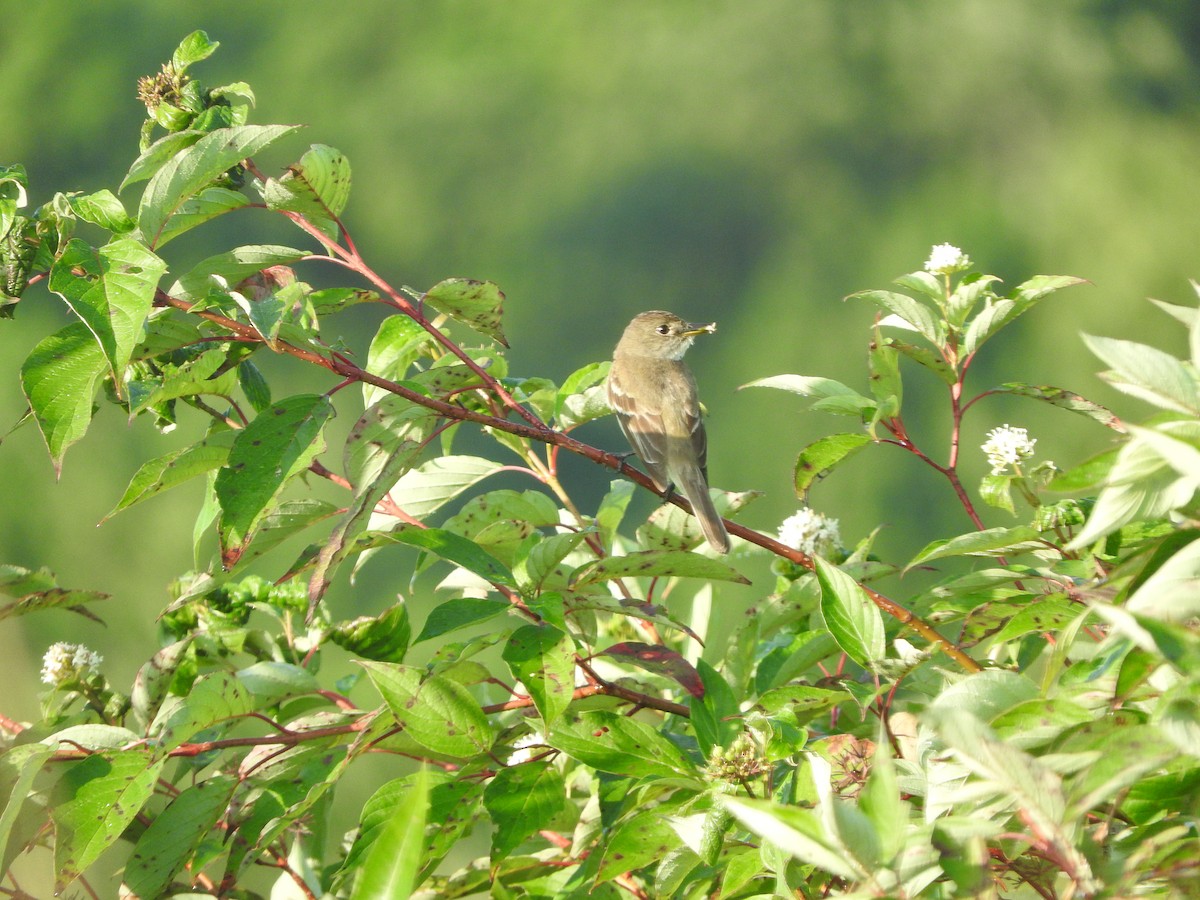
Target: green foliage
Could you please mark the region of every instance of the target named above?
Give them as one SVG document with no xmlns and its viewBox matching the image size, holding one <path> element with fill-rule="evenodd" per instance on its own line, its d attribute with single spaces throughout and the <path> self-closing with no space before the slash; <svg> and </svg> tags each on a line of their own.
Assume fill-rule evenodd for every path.
<svg viewBox="0 0 1200 900">
<path fill-rule="evenodd" d="M 1188 895 L 1196 890 L 1200 647 L 1194 488 L 1200 483 L 1200 314 L 1168 308 L 1190 331 L 1189 360 L 1125 340 L 1087 338 L 1116 386 L 1160 411 L 1137 427 L 1072 391 L 1012 382 L 969 395 L 966 376 L 978 352 L 1006 326 L 1079 278 L 1036 275 L 1001 296 L 955 247 L 938 246 L 923 270 L 854 296 L 878 308 L 864 391 L 820 376 L 779 375 L 752 383 L 812 399 L 811 408 L 855 423 L 798 451 L 793 487 L 801 497 L 854 456 L 907 453 L 937 474 L 971 526 L 960 535 L 933 535 L 911 561 L 877 559 L 870 535 L 848 550 L 829 519 L 803 509 L 772 536 L 738 525 L 731 559 L 710 556 L 680 502 L 627 522 L 632 482 L 618 479 L 594 509 L 579 508 L 558 472 L 563 451 L 628 474 L 618 459 L 575 438 L 573 429 L 604 414 L 604 363 L 584 364 L 561 384 L 508 374 L 503 292 L 491 283 L 453 277 L 419 293 L 391 287 L 359 254 L 341 219 L 351 195 L 351 163 L 333 147 L 314 144 L 278 179 L 260 173 L 252 154 L 295 135 L 295 127 L 248 123 L 253 95 L 244 83 L 206 90 L 188 71 L 218 46 L 197 31 L 141 89 L 149 118 L 123 189 L 146 182 L 134 218 L 112 192 L 57 196 L 26 218 L 29 184 L 22 166 L 0 168 L 0 250 L 7 312 L 56 294 L 79 321 L 44 338 L 27 354 L 21 385 L 55 466 L 86 435 L 98 400 L 196 434 L 190 445 L 144 462 L 110 515 L 203 476 L 207 486 L 194 533 L 216 538 L 217 553 L 150 609 L 161 630 L 127 693 L 109 682 L 91 651 L 62 643 L 47 651 L 41 721 L 7 729 L 0 761 L 0 836 L 6 892 L 19 893 L 10 866 L 33 848 L 50 847 L 57 891 L 116 866 L 130 895 L 265 896 L 253 870 L 279 870 L 280 889 L 306 896 L 807 896 L 943 897 Z M 959 477 L 963 417 L 993 394 L 1018 395 L 1075 414 L 1071 425 L 1112 428 L 1120 447 L 1067 473 L 1041 461 L 1023 428 L 994 427 L 983 449 L 993 470 L 976 489 Z M 341 621 L 325 603 L 330 583 L 377 554 L 417 576 L 436 572 L 438 603 L 416 632 L 403 597 L 377 613 Z M 170 239 L 254 206 L 297 227 L 308 251 L 268 243 L 234 247 L 207 258 L 164 289 Z M 60 588 L 52 573 L 0 568 L 0 619 L 62 606 L 87 615 L 100 593 Z M 410 771 L 373 792 L 343 846 L 324 838 L 341 789 L 365 754 L 389 754 Z M 937 453 L 905 421 L 913 364 L 949 388 L 948 447 Z M 332 337 L 334 316 L 368 303 L 388 312 L 365 354 Z M 728 632 L 708 628 L 708 605 L 740 588 L 753 596 L 753 612 Z M 326 393 L 290 393 L 268 356 L 327 376 Z M 290 266 L 327 266 L 356 284 L 313 291 Z M 325 671 L 338 653 L 352 656 L 360 674 L 334 681 Z M 1018 521 L 987 528 L 973 495 Z M 317 479 L 341 493 L 338 505 L 302 493 Z M 722 495 L 717 507 L 734 516 L 757 494 Z M 485 484 L 502 471 L 526 479 L 522 491 Z M 73 235 L 79 222 L 106 233 L 97 244 Z M 476 432 L 470 454 L 454 447 L 465 430 Z M 280 563 L 264 554 L 307 541 Z M 343 439 L 329 425 L 339 413 L 350 421 Z M 489 852 L 465 862 L 469 839 Z M 1056 500 L 1055 489 L 1096 496 Z M 774 575 L 750 576 L 765 558 Z"/>
</svg>

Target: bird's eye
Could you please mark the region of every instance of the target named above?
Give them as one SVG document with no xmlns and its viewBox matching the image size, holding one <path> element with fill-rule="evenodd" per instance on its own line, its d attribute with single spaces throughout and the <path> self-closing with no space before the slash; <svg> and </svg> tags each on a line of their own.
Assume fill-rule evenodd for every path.
<svg viewBox="0 0 1200 900">
<path fill-rule="evenodd" d="M 670 325 L 664 323 L 657 326 L 655 330 L 658 334 L 662 335 L 666 335 L 670 333 Z"/>
</svg>

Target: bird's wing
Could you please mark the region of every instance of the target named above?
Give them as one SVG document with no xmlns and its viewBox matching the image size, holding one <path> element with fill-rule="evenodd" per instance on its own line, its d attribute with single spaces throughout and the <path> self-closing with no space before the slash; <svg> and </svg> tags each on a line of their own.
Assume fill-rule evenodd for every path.
<svg viewBox="0 0 1200 900">
<path fill-rule="evenodd" d="M 667 445 L 660 405 L 652 402 L 636 402 L 624 388 L 619 377 L 610 376 L 608 382 L 608 400 L 628 441 L 644 464 L 648 473 L 659 490 L 665 490 L 669 483 L 666 467 Z"/>
</svg>

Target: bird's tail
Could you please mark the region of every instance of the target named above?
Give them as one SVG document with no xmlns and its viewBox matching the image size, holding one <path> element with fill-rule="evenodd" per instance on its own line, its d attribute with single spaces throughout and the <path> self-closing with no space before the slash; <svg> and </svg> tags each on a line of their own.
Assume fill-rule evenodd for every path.
<svg viewBox="0 0 1200 900">
<path fill-rule="evenodd" d="M 730 540 L 722 521 L 712 502 L 707 483 L 699 471 L 695 471 L 680 478 L 676 486 L 689 501 L 709 545 L 718 553 L 725 554 L 730 551 Z"/>
</svg>

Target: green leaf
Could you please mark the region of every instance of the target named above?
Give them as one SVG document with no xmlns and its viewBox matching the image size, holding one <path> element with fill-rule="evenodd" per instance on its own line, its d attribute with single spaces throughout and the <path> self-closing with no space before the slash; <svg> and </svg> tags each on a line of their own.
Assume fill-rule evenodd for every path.
<svg viewBox="0 0 1200 900">
<path fill-rule="evenodd" d="M 153 246 L 164 242 L 164 227 L 173 216 L 182 213 L 187 216 L 194 216 L 197 210 L 185 210 L 184 205 L 210 187 L 213 182 L 231 168 L 283 137 L 296 131 L 299 126 L 265 125 L 245 125 L 214 130 L 170 158 L 152 177 L 143 194 L 139 209 L 138 220 L 142 233 Z M 217 198 L 211 196 L 206 199 L 210 202 Z"/>
<path fill-rule="evenodd" d="M 194 144 L 204 136 L 204 132 L 197 130 L 186 130 L 170 133 L 158 139 L 144 150 L 128 171 L 117 191 L 122 191 L 129 185 L 149 179 L 169 160 L 184 149 Z"/>
<path fill-rule="evenodd" d="M 909 343 L 891 337 L 887 337 L 882 340 L 884 345 L 892 348 L 932 372 L 947 385 L 954 385 L 958 377 L 953 367 L 946 363 L 940 354 L 930 348 Z"/>
<path fill-rule="evenodd" d="M 1104 604 L 1096 604 L 1093 610 L 1113 626 L 1113 631 L 1128 638 L 1139 648 L 1152 654 L 1174 667 L 1181 675 L 1188 676 L 1200 666 L 1200 639 L 1190 628 L 1131 612 L 1123 608 Z"/>
<path fill-rule="evenodd" d="M 562 775 L 551 762 L 544 760 L 500 768 L 485 788 L 483 794 L 484 804 L 496 829 L 492 834 L 491 859 L 494 863 L 509 855 L 515 848 L 554 819 L 567 806 L 567 789 Z"/>
<path fill-rule="evenodd" d="M 1094 720 L 1095 716 L 1083 706 L 1065 699 L 1049 698 L 1036 698 L 1013 707 L 992 719 L 989 723 L 1003 742 L 1017 749 L 1027 749 L 1043 746 L 1052 741 L 1056 741 L 1069 730 Z"/>
<path fill-rule="evenodd" d="M 175 212 L 161 228 L 154 246 L 160 248 L 174 238 L 202 224 L 228 212 L 248 206 L 251 202 L 243 193 L 221 186 L 213 186 L 200 189 L 196 194 L 180 202 Z"/>
<path fill-rule="evenodd" d="M 1014 288 L 1010 295 L 1017 305 L 1019 312 L 1023 313 L 1052 293 L 1065 288 L 1090 283 L 1085 279 L 1073 276 L 1047 275 L 1036 275 Z"/>
<path fill-rule="evenodd" d="M 492 491 L 473 497 L 464 504 L 458 513 L 446 520 L 444 527 L 465 537 L 473 538 L 482 531 L 499 522 L 518 520 L 534 528 L 551 527 L 559 525 L 558 507 L 550 497 L 539 491 L 518 491 L 506 489 Z"/>
<path fill-rule="evenodd" d="M 880 611 L 855 580 L 838 568 L 820 557 L 815 557 L 816 570 L 821 589 L 821 613 L 826 626 L 837 643 L 848 656 L 861 666 L 868 667 L 885 657 L 884 628 Z"/>
<path fill-rule="evenodd" d="M 575 647 L 569 635 L 554 626 L 530 624 L 517 629 L 508 640 L 501 654 L 513 675 L 526 689 L 548 729 L 568 709 L 574 693 Z"/>
<path fill-rule="evenodd" d="M 724 797 L 720 800 L 743 826 L 795 858 L 835 876 L 856 882 L 867 876 L 855 859 L 840 847 L 835 836 L 827 834 L 818 817 L 812 810 L 782 805 L 767 801 Z"/>
<path fill-rule="evenodd" d="M 413 643 L 419 643 L 459 629 L 475 625 L 511 610 L 512 606 L 508 601 L 491 598 L 479 598 L 465 597 L 450 600 L 435 607 L 430 613 L 421 632 Z"/>
<path fill-rule="evenodd" d="M 420 439 L 411 441 L 405 440 L 387 447 L 388 453 L 384 459 L 375 461 L 379 468 L 372 473 L 372 479 L 368 481 L 359 480 L 356 484 L 353 499 L 326 541 L 322 545 L 314 562 L 309 581 L 309 604 L 310 616 L 328 588 L 330 571 L 352 548 L 351 542 L 367 528 L 377 505 L 388 493 L 391 485 L 400 474 L 408 471 L 424 451 L 423 437 L 432 429 L 432 420 L 426 417 L 422 420 L 427 426 L 423 434 L 415 435 Z"/>
<path fill-rule="evenodd" d="M 1092 892 L 1098 888 L 1086 858 L 1076 849 L 1072 826 L 1066 822 L 1065 799 L 1061 777 L 1036 759 L 1000 741 L 993 732 L 972 715 L 939 713 L 932 718 L 939 732 L 960 761 L 997 797 L 1016 804 L 1022 819 L 1034 832 L 1050 842 L 1064 858 L 1082 890 Z"/>
<path fill-rule="evenodd" d="M 1036 276 L 1013 289 L 1009 298 L 989 300 L 982 311 L 972 320 L 963 342 L 963 356 L 968 356 L 978 351 L 985 341 L 1050 294 L 1062 288 L 1084 283 L 1086 280 L 1068 276 Z"/>
<path fill-rule="evenodd" d="M 185 73 L 188 67 L 211 56 L 219 46 L 219 42 L 211 41 L 203 30 L 196 30 L 184 38 L 172 54 L 171 67 L 176 74 L 181 75 Z"/>
<path fill-rule="evenodd" d="M 985 670 L 956 682 L 941 692 L 931 705 L 947 718 L 969 714 L 983 720 L 988 720 L 1020 704 L 1037 698 L 1039 694 L 1037 687 L 1029 678 L 1018 673 L 1004 670 Z"/>
<path fill-rule="evenodd" d="M 15 602 L 0 606 L 0 620 L 50 608 L 67 608 L 74 609 L 88 603 L 108 599 L 110 595 L 98 592 L 60 588 L 53 574 L 43 568 L 35 572 L 21 567 L 0 564 L 0 594 L 16 598 Z"/>
<path fill-rule="evenodd" d="M 260 370 L 250 359 L 245 359 L 237 367 L 238 383 L 240 387 L 256 413 L 260 413 L 271 406 L 272 399 L 270 387 Z"/>
<path fill-rule="evenodd" d="M 811 443 L 800 452 L 795 465 L 794 486 L 797 497 L 803 498 L 813 483 L 872 441 L 869 435 L 862 433 L 842 433 L 827 436 Z"/>
<path fill-rule="evenodd" d="M 1129 341 L 1082 334 L 1084 341 L 1090 350 L 1111 368 L 1103 377 L 1120 390 L 1165 409 L 1188 413 L 1200 413 L 1200 393 L 1196 375 L 1177 359 L 1162 351 L 1150 346 Z"/>
<path fill-rule="evenodd" d="M 884 860 L 892 860 L 904 846 L 909 817 L 908 804 L 902 800 L 892 748 L 886 732 L 882 730 L 876 741 L 868 778 L 859 796 L 859 807 L 873 825 L 873 830 L 881 842 L 881 854 Z"/>
<path fill-rule="evenodd" d="M 404 474 L 396 483 L 390 492 L 393 501 L 412 517 L 421 520 L 476 483 L 499 470 L 502 466 L 494 461 L 479 457 L 450 455 L 436 458 Z"/>
<path fill-rule="evenodd" d="M 54 753 L 54 749 L 46 744 L 32 743 L 12 747 L 0 756 L 0 795 L 3 799 L 3 808 L 0 812 L 0 869 L 7 871 L 11 860 L 15 858 L 19 849 L 19 838 L 14 840 L 14 828 L 19 832 L 19 821 L 27 800 L 33 795 L 35 779 Z M 39 809 L 38 828 L 42 826 L 43 814 Z"/>
<path fill-rule="evenodd" d="M 602 884 L 624 873 L 643 868 L 653 862 L 663 859 L 681 844 L 681 839 L 665 816 L 658 810 L 648 810 L 632 817 L 619 825 L 607 842 L 596 880 L 596 884 Z"/>
<path fill-rule="evenodd" d="M 764 387 L 782 390 L 808 397 L 817 398 L 810 408 L 814 410 L 860 418 L 876 408 L 876 402 L 863 396 L 840 382 L 825 377 L 790 375 L 779 375 L 756 380 L 741 386 L 739 389 L 749 387 Z"/>
<path fill-rule="evenodd" d="M 340 625 L 329 634 L 331 640 L 351 653 L 363 658 L 387 662 L 402 662 L 411 641 L 411 628 L 406 603 L 398 602 L 376 617 L 360 617 Z"/>
<path fill-rule="evenodd" d="M 136 223 L 129 216 L 120 200 L 109 190 L 105 189 L 88 195 L 77 195 L 69 196 L 67 201 L 74 212 L 81 220 L 94 224 L 116 234 L 125 234 L 136 229 Z"/>
<path fill-rule="evenodd" d="M 1135 439 L 1137 443 L 1157 454 L 1160 458 L 1193 486 L 1200 482 L 1200 442 L 1194 425 L 1179 423 L 1184 426 L 1177 430 L 1165 428 L 1160 429 L 1129 425 L 1128 430 Z"/>
<path fill-rule="evenodd" d="M 143 464 L 134 475 L 119 502 L 100 522 L 106 521 L 118 512 L 222 466 L 228 459 L 235 434 L 231 431 L 219 431 L 190 446 L 158 457 Z"/>
<path fill-rule="evenodd" d="M 1194 530 L 1177 530 L 1160 544 L 1151 560 L 1129 586 L 1125 607 L 1129 611 L 1171 621 L 1185 621 L 1200 613 L 1200 600 L 1195 589 L 1200 572 L 1200 533 Z"/>
<path fill-rule="evenodd" d="M 175 697 L 173 702 L 164 703 L 147 732 L 158 751 L 164 753 L 181 745 L 199 732 L 221 723 L 247 715 L 255 708 L 249 689 L 230 671 L 218 671 L 197 679 L 185 697 Z"/>
<path fill-rule="evenodd" d="M 635 485 L 626 479 L 617 479 L 610 482 L 609 490 L 602 499 L 597 509 L 595 520 L 605 546 L 611 547 L 635 489 Z"/>
<path fill-rule="evenodd" d="M 590 532 L 570 532 L 561 534 L 556 534 L 543 538 L 540 535 L 523 544 L 513 565 L 514 577 L 523 592 L 535 593 L 541 589 L 549 577 L 559 570 L 559 564 L 585 540 Z M 555 577 L 555 585 L 564 580 L 561 574 Z"/>
<path fill-rule="evenodd" d="M 703 643 L 697 634 L 685 623 L 671 614 L 667 609 L 640 600 L 614 597 L 611 593 L 602 590 L 583 593 L 571 593 L 568 598 L 567 613 L 576 613 L 580 610 L 593 610 L 614 615 L 652 622 L 658 625 L 680 631 L 692 640 Z"/>
<path fill-rule="evenodd" d="M 1166 796 L 1157 798 L 1151 814 L 1157 818 L 1166 809 L 1162 801 L 1195 792 L 1195 785 L 1200 769 L 1192 768 L 1190 778 L 1177 771 L 1157 778 L 1150 774 L 1177 758 L 1177 752 L 1171 744 L 1164 741 L 1157 728 L 1126 718 L 1128 712 L 1109 716 L 1077 729 L 1068 739 L 1063 749 L 1075 753 L 1095 752 L 1096 759 L 1093 763 L 1067 782 L 1067 816 L 1073 818 L 1085 816 L 1091 811 L 1111 802 L 1119 795 L 1127 791 L 1131 794 L 1149 788 L 1148 793 L 1157 789 L 1151 786 L 1157 780 L 1166 789 Z M 1127 793 L 1122 799 L 1123 811 L 1129 798 Z"/>
<path fill-rule="evenodd" d="M 145 320 L 152 308 L 155 288 L 166 267 L 165 263 L 134 239 L 119 238 L 97 250 L 77 239 L 70 242 L 52 268 L 49 283 L 50 289 L 62 297 L 93 334 L 103 350 L 112 372 L 119 382 L 135 348 L 142 338 Z"/>
<path fill-rule="evenodd" d="M 286 500 L 269 509 L 260 520 L 255 532 L 254 540 L 247 551 L 240 557 L 234 570 L 244 567 L 302 531 L 337 515 L 341 510 L 326 501 L 309 498 L 299 498 L 294 500 Z"/>
<path fill-rule="evenodd" d="M 56 874 L 56 892 L 61 892 L 85 871 L 107 849 L 119 839 L 153 793 L 166 760 L 144 747 L 108 753 L 97 753 L 69 765 L 56 786 L 50 814 L 55 826 L 54 859 Z"/>
<path fill-rule="evenodd" d="M 990 285 L 1000 280 L 997 276 L 971 274 L 963 277 L 955 288 L 946 305 L 946 318 L 954 328 L 959 329 L 977 304 L 981 295 L 991 300 L 995 297 L 990 290 Z"/>
<path fill-rule="evenodd" d="M 216 494 L 221 507 L 220 532 L 223 551 L 228 562 L 236 562 L 267 509 L 290 479 L 305 471 L 316 455 L 324 449 L 323 428 L 335 412 L 327 397 L 316 395 L 297 395 L 286 399 L 260 414 L 235 437 L 227 465 L 218 472 L 215 484 Z"/>
<path fill-rule="evenodd" d="M 177 670 L 186 657 L 194 636 L 190 634 L 182 639 L 160 649 L 138 669 L 130 694 L 132 711 L 138 724 L 144 729 L 154 718 L 162 701 L 166 697 Z"/>
<path fill-rule="evenodd" d="M 516 582 L 511 570 L 473 541 L 443 529 L 410 526 L 383 536 L 382 540 L 419 547 L 463 568 L 494 584 L 516 587 Z"/>
<path fill-rule="evenodd" d="M 1152 303 L 1190 329 L 1200 320 L 1200 310 L 1192 306 L 1185 306 L 1166 302 L 1152 298 L 1147 298 Z M 1193 290 L 1197 288 L 1197 282 L 1192 281 Z M 1193 358 L 1193 363 L 1197 362 Z"/>
<path fill-rule="evenodd" d="M 1017 526 L 1010 528 L 994 528 L 965 534 L 949 539 L 941 539 L 933 541 L 920 551 L 906 567 L 904 571 L 909 571 L 915 566 L 939 559 L 963 555 L 992 555 L 1044 546 L 1036 530 L 1028 526 Z"/>
<path fill-rule="evenodd" d="M 1097 489 L 1103 485 L 1112 469 L 1120 451 L 1120 447 L 1113 447 L 1094 456 L 1056 476 L 1047 486 L 1048 490 L 1066 493 L 1073 493 Z"/>
<path fill-rule="evenodd" d="M 428 441 L 436 423 L 432 412 L 400 396 L 388 395 L 364 411 L 351 429 L 343 449 L 343 463 L 347 478 L 360 490 L 364 490 L 376 481 L 384 481 L 384 486 L 391 490 L 395 478 L 388 479 L 382 473 L 391 466 L 397 454 L 405 452 L 416 442 L 423 444 Z"/>
<path fill-rule="evenodd" d="M 569 723 L 559 720 L 548 739 L 549 744 L 582 763 L 602 771 L 638 778 L 644 777 L 676 779 L 682 776 L 691 779 L 697 777 L 694 768 L 677 747 L 647 723 L 610 712 L 596 711 L 582 714 L 576 722 Z"/>
<path fill-rule="evenodd" d="M 504 346 L 508 346 L 501 323 L 504 295 L 494 283 L 460 278 L 452 278 L 440 282 L 423 295 L 421 302 L 427 304 L 478 332 L 493 338 Z"/>
<path fill-rule="evenodd" d="M 714 747 L 727 747 L 741 731 L 741 709 L 729 684 L 719 672 L 702 658 L 695 664 L 705 690 L 702 695 L 690 697 L 691 720 L 702 753 L 707 760 Z"/>
<path fill-rule="evenodd" d="M 1061 595 L 1052 595 L 1046 599 L 1035 602 L 1023 608 L 1013 616 L 993 638 L 994 644 L 1012 640 L 1034 632 L 1055 632 L 1084 612 L 1085 608 Z"/>
<path fill-rule="evenodd" d="M 729 565 L 721 561 L 686 551 L 676 550 L 650 550 L 631 553 L 624 556 L 603 558 L 579 567 L 573 575 L 572 586 L 577 589 L 587 585 L 627 577 L 687 577 L 747 584 L 751 582 Z"/>
<path fill-rule="evenodd" d="M 494 730 L 478 703 L 462 685 L 440 675 L 428 675 L 422 680 L 423 669 L 395 664 L 371 661 L 359 661 L 400 725 L 413 740 L 435 753 L 457 758 L 469 758 L 488 751 L 495 740 Z"/>
<path fill-rule="evenodd" d="M 847 299 L 864 299 L 872 303 L 882 310 L 897 317 L 936 346 L 940 346 L 945 339 L 944 325 L 938 317 L 939 313 L 927 303 L 897 292 L 878 290 L 869 290 L 851 294 Z"/>
<path fill-rule="evenodd" d="M 24 165 L 0 165 L 0 243 L 9 237 L 19 219 L 25 221 L 24 217 L 18 217 L 17 210 L 26 207 L 28 203 L 28 178 Z M 18 228 L 16 234 L 22 229 Z"/>
<path fill-rule="evenodd" d="M 236 672 L 236 678 L 251 692 L 258 706 L 275 704 L 284 699 L 315 693 L 321 689 L 321 685 L 310 671 L 298 665 L 276 660 L 262 660 Z"/>
<path fill-rule="evenodd" d="M 327 316 L 353 306 L 366 303 L 380 303 L 380 296 L 377 292 L 358 288 L 342 287 L 313 290 L 309 295 L 308 300 L 318 316 Z"/>
<path fill-rule="evenodd" d="M 762 694 L 758 704 L 770 715 L 786 713 L 794 717 L 799 724 L 803 724 L 821 714 L 851 699 L 849 694 L 845 691 L 805 685 L 792 684 L 772 689 Z"/>
<path fill-rule="evenodd" d="M 1015 507 L 1012 499 L 1011 488 L 1016 476 L 1004 474 L 996 475 L 989 474 L 982 477 L 980 483 L 979 491 L 981 499 L 989 506 L 1015 514 Z"/>
<path fill-rule="evenodd" d="M 481 815 L 483 785 L 475 778 L 444 780 L 448 776 L 425 770 L 431 785 L 426 811 L 425 848 L 423 874 L 428 874 Z M 418 775 L 388 781 L 370 797 L 362 809 L 357 837 L 343 864 L 334 878 L 338 881 L 357 873 L 366 854 L 393 821 L 396 811 L 409 801 L 410 790 Z"/>
<path fill-rule="evenodd" d="M 238 379 L 235 369 L 226 367 L 229 358 L 226 351 L 214 347 L 187 360 L 177 368 L 167 366 L 164 371 L 161 383 L 138 395 L 131 389 L 130 403 L 135 413 L 164 404 L 173 399 L 209 395 L 231 400 L 236 390 Z"/>
<path fill-rule="evenodd" d="M 586 422 L 606 415 L 611 411 L 606 397 L 606 381 L 611 362 L 590 363 L 577 370 L 565 379 L 557 394 L 555 405 L 554 417 L 560 428 L 568 430 Z"/>
<path fill-rule="evenodd" d="M 421 883 L 420 872 L 425 855 L 426 812 L 429 806 L 429 776 L 422 767 L 394 807 L 389 822 L 375 838 L 358 872 L 351 896 L 352 900 L 375 900 L 375 898 L 410 897 Z"/>
<path fill-rule="evenodd" d="M 270 788 L 259 793 L 253 805 L 242 811 L 236 826 L 240 840 L 224 845 L 229 855 L 225 870 L 233 876 L 242 876 L 248 867 L 272 852 L 267 848 L 288 831 L 302 827 L 302 823 L 313 820 L 308 814 L 339 780 L 349 763 L 346 746 L 335 744 L 331 739 L 314 739 L 307 744 L 282 750 L 277 747 L 263 747 L 251 757 L 257 782 Z"/>
<path fill-rule="evenodd" d="M 1089 513 L 1085 524 L 1068 545 L 1072 549 L 1081 548 L 1114 531 L 1137 521 L 1150 521 L 1161 518 L 1188 503 L 1195 493 L 1195 475 L 1180 476 L 1173 470 L 1156 445 L 1143 439 L 1142 434 L 1134 434 L 1130 440 L 1120 447 L 1101 491 Z M 1161 423 L 1158 428 L 1167 435 L 1176 434 L 1193 443 L 1196 424 L 1194 420 Z"/>
<path fill-rule="evenodd" d="M 173 285 L 168 293 L 177 298 L 190 301 L 202 298 L 214 288 L 225 290 L 235 289 L 243 280 L 269 267 L 279 265 L 290 265 L 308 256 L 309 252 L 278 245 L 246 245 L 208 257 L 195 265 Z M 223 281 L 224 285 L 217 283 L 217 277 Z"/>
<path fill-rule="evenodd" d="M 1032 385 L 1015 382 L 1010 382 L 993 389 L 990 393 L 1006 393 L 1040 400 L 1054 406 L 1084 415 L 1113 430 L 1124 431 L 1121 420 L 1109 410 L 1101 405 L 1093 402 L 1076 393 L 1047 385 Z"/>
<path fill-rule="evenodd" d="M 351 183 L 351 167 L 348 159 L 334 148 L 323 144 L 315 144 L 279 179 L 268 179 L 261 190 L 268 209 L 299 213 L 332 241 L 338 238 L 337 219 L 344 210 L 349 198 Z"/>
<path fill-rule="evenodd" d="M 386 318 L 381 322 L 368 351 L 366 370 L 372 374 L 391 381 L 404 380 L 410 366 L 433 340 L 432 335 L 413 319 L 406 315 L 396 314 Z M 389 393 L 385 389 L 364 382 L 362 386 L 365 407 L 370 407 Z"/>
<path fill-rule="evenodd" d="M 655 508 L 643 525 L 637 529 L 638 544 L 648 550 L 686 551 L 694 549 L 706 540 L 695 516 L 670 503 Z M 764 494 L 757 491 L 736 492 L 716 490 L 709 491 L 718 514 L 724 517 L 732 517 L 740 510 Z"/>
<path fill-rule="evenodd" d="M 43 436 L 56 471 L 60 475 L 65 451 L 84 436 L 91 420 L 94 396 L 98 382 L 108 370 L 108 364 L 102 349 L 84 323 L 73 323 L 40 341 L 26 359 L 21 368 L 22 387 Z"/>
<path fill-rule="evenodd" d="M 125 866 L 122 885 L 132 896 L 145 897 L 164 896 L 172 880 L 183 871 L 205 839 L 209 838 L 224 815 L 239 781 L 231 775 L 218 774 L 185 788 L 160 812 L 154 817 L 135 845 Z"/>
<path fill-rule="evenodd" d="M 879 406 L 893 410 L 892 415 L 898 414 L 903 395 L 903 384 L 899 370 L 899 350 L 884 341 L 872 342 L 868 356 L 869 382 L 872 393 Z"/>
<path fill-rule="evenodd" d="M 968 327 L 962 343 L 962 356 L 967 357 L 976 353 L 983 344 L 1016 316 L 1016 304 L 1010 299 L 1001 298 L 987 302 L 984 307 L 972 320 Z"/>
<path fill-rule="evenodd" d="M 758 664 L 755 680 L 755 689 L 761 693 L 779 685 L 783 685 L 800 676 L 817 663 L 838 651 L 838 646 L 826 630 L 798 632 L 785 641 L 777 641 L 772 649 L 768 650 Z"/>
<path fill-rule="evenodd" d="M 916 293 L 922 294 L 935 304 L 939 305 L 945 300 L 945 289 L 941 280 L 930 272 L 923 270 L 905 274 L 893 279 L 893 283 Z"/>
</svg>

